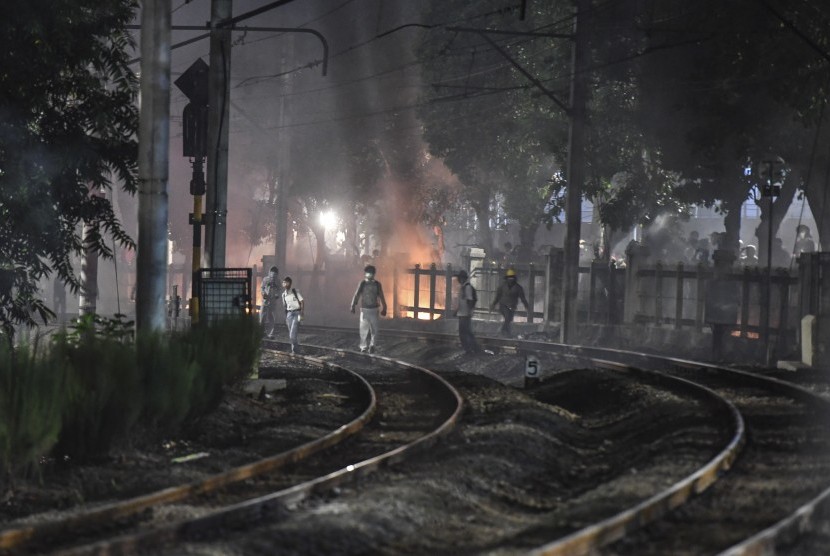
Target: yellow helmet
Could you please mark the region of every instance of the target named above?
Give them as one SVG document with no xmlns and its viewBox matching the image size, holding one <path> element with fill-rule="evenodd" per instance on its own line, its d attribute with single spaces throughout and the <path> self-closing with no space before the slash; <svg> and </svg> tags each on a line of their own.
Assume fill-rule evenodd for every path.
<svg viewBox="0 0 830 556">
<path fill-rule="evenodd" d="M 511 268 L 506 271 L 505 277 L 516 277 L 516 272 L 515 270 Z"/>
</svg>

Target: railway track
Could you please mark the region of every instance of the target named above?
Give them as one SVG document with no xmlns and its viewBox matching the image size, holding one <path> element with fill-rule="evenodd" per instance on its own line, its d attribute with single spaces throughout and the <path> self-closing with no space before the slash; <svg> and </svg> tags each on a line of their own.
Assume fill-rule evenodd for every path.
<svg viewBox="0 0 830 556">
<path fill-rule="evenodd" d="M 787 382 L 747 372 L 689 361 L 621 350 L 486 338 L 478 338 L 482 344 L 493 352 L 550 354 L 578 363 L 604 368 L 627 367 L 652 370 L 666 377 L 673 376 L 706 387 L 736 407 L 746 422 L 749 440 L 724 474 L 701 496 L 689 496 L 680 504 L 669 490 L 678 490 L 675 485 L 638 504 L 623 507 L 612 517 L 599 519 L 566 535 L 531 549 L 529 538 L 499 547 L 499 552 L 508 553 L 529 549 L 535 554 L 726 554 L 809 553 L 817 547 L 827 546 L 828 515 L 830 511 L 830 437 L 824 425 L 830 414 L 830 403 L 816 393 Z M 386 330 L 387 345 L 395 344 L 391 337 L 410 343 L 415 337 L 426 343 L 457 342 L 454 337 L 440 334 L 409 333 Z M 675 512 L 662 502 L 655 506 L 652 501 L 661 499 L 674 500 Z M 531 533 L 530 538 L 537 537 L 543 529 Z"/>
<path fill-rule="evenodd" d="M 182 537 L 204 534 L 217 526 L 227 527 L 241 521 L 250 523 L 254 514 L 264 515 L 278 506 L 296 503 L 318 489 L 328 488 L 363 475 L 381 465 L 403 459 L 419 448 L 425 448 L 439 436 L 451 429 L 460 412 L 461 400 L 441 379 L 428 371 L 388 360 L 379 365 L 364 356 L 355 356 L 350 365 L 363 367 L 360 373 L 320 358 L 293 356 L 292 363 L 346 375 L 364 387 L 365 409 L 356 419 L 323 436 L 274 456 L 226 471 L 202 481 L 75 513 L 66 517 L 34 525 L 3 530 L 0 534 L 0 553 L 114 554 L 155 548 L 165 541 L 175 542 Z M 358 435 L 362 440 L 349 443 Z M 336 446 L 348 442 L 346 449 Z"/>
<path fill-rule="evenodd" d="M 828 544 L 830 441 L 822 426 L 830 411 L 830 402 L 798 386 L 744 372 L 693 362 L 626 351 L 479 337 L 484 347 L 500 356 L 475 356 L 470 364 L 516 375 L 512 383 L 520 384 L 524 356 L 536 355 L 550 372 L 538 387 L 524 391 L 564 411 L 589 396 L 585 391 L 568 393 L 568 385 L 589 371 L 560 371 L 567 367 L 593 368 L 599 381 L 613 375 L 614 384 L 648 396 L 650 405 L 637 404 L 635 397 L 608 399 L 619 408 L 616 413 L 582 407 L 582 428 L 594 429 L 585 437 L 564 432 L 555 451 L 540 446 L 540 454 L 525 454 L 517 460 L 497 447 L 485 456 L 493 466 L 527 465 L 532 476 L 549 474 L 565 461 L 569 468 L 534 487 L 508 484 L 497 475 L 485 479 L 458 476 L 460 484 L 432 480 L 430 456 L 408 460 L 406 473 L 387 470 L 393 476 L 376 488 L 360 480 L 354 488 L 344 481 L 420 451 L 413 447 L 431 445 L 440 432 L 427 433 L 428 440 L 401 445 L 422 434 L 408 429 L 410 415 L 378 409 L 373 422 L 394 422 L 396 433 L 366 427 L 362 445 L 357 437 L 328 451 L 314 466 L 306 461 L 282 468 L 280 472 L 177 505 L 175 514 L 192 516 L 173 525 L 143 521 L 140 534 L 106 533 L 108 540 L 67 550 L 66 554 L 123 553 L 138 550 L 157 553 L 165 542 L 169 552 L 271 554 L 277 546 L 286 554 L 330 553 L 458 553 L 539 554 L 819 554 Z M 391 381 L 393 359 L 351 353 L 353 330 L 304 327 L 304 337 L 327 346 L 304 346 L 305 352 L 325 366 L 335 361 L 360 372 L 383 391 L 380 402 L 417 390 L 423 397 L 392 406 L 418 408 L 436 396 L 435 388 Z M 451 353 L 458 341 L 453 335 L 385 330 L 381 352 L 449 372 L 468 359 Z M 402 529 L 381 515 L 362 512 L 361 495 L 391 497 L 389 519 L 402 514 L 417 522 L 407 500 L 395 501 L 396 484 L 410 481 L 409 492 L 423 490 L 424 498 L 446 492 L 446 511 L 417 531 Z M 493 430 L 505 429 L 505 436 L 534 432 L 546 443 L 545 424 L 524 422 L 517 412 L 505 409 L 506 423 L 483 431 L 475 420 L 434 458 L 464 467 L 465 450 L 493 440 Z M 460 374 L 452 379 L 477 405 L 500 404 L 498 396 L 482 403 Z M 387 447 L 392 437 L 397 444 L 377 463 L 372 454 Z M 331 516 L 349 513 L 346 528 Z M 524 411 L 540 419 L 537 407 L 530 404 Z M 435 407 L 425 411 L 437 424 Z M 356 457 L 372 463 L 345 464 Z M 609 463 L 612 456 L 624 463 Z"/>
</svg>

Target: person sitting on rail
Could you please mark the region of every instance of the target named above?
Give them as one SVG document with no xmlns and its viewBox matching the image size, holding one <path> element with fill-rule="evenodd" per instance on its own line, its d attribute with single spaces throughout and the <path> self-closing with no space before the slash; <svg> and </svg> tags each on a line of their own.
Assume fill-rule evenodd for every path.
<svg viewBox="0 0 830 556">
<path fill-rule="evenodd" d="M 351 302 L 351 312 L 354 313 L 359 301 L 361 308 L 359 329 L 360 335 L 360 342 L 359 347 L 361 352 L 374 353 L 376 349 L 379 323 L 378 309 L 380 305 L 380 316 L 385 316 L 387 312 L 387 306 L 381 283 L 375 279 L 376 269 L 373 265 L 367 265 L 364 269 L 364 278 L 359 284 Z"/>
</svg>

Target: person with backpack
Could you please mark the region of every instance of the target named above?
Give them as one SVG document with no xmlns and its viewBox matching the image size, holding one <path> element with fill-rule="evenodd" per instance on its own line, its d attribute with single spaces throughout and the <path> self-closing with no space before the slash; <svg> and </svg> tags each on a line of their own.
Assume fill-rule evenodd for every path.
<svg viewBox="0 0 830 556">
<path fill-rule="evenodd" d="M 261 284 L 261 296 L 262 300 L 260 312 L 260 322 L 267 337 L 273 339 L 276 331 L 276 301 L 279 294 L 278 289 L 278 267 L 272 266 L 269 271 L 268 275 L 263 280 Z"/>
<path fill-rule="evenodd" d="M 496 292 L 495 297 L 491 305 L 491 311 L 498 305 L 504 320 L 500 332 L 503 336 L 510 337 L 512 336 L 511 324 L 513 320 L 519 301 L 523 302 L 526 311 L 530 311 L 528 302 L 525 296 L 523 288 L 517 281 L 515 269 L 510 268 L 506 271 L 504 280 Z"/>
<path fill-rule="evenodd" d="M 292 287 L 292 280 L 288 275 L 283 279 L 282 286 L 283 284 L 282 300 L 286 313 L 286 323 L 288 330 L 291 347 L 291 353 L 298 353 L 298 333 L 304 310 L 304 300 L 301 294 L 298 293 L 296 289 Z"/>
<path fill-rule="evenodd" d="M 375 353 L 379 324 L 379 316 L 385 316 L 387 312 L 387 306 L 381 283 L 375 279 L 376 270 L 373 265 L 367 265 L 364 269 L 364 278 L 358 286 L 351 303 L 351 312 L 354 314 L 359 301 L 361 307 L 359 328 L 360 334 L 360 352 Z"/>
<path fill-rule="evenodd" d="M 481 351 L 474 336 L 472 328 L 472 317 L 473 311 L 477 302 L 477 294 L 476 289 L 469 283 L 467 272 L 461 269 L 457 276 L 457 280 L 460 285 L 456 315 L 459 321 L 459 336 L 461 344 L 467 354 L 473 354 Z"/>
</svg>

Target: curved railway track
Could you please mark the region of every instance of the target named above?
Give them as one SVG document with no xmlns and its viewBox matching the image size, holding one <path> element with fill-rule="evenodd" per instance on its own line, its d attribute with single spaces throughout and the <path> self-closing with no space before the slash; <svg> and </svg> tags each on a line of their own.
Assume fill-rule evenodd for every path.
<svg viewBox="0 0 830 556">
<path fill-rule="evenodd" d="M 678 377 L 710 389 L 735 406 L 746 421 L 749 440 L 730 470 L 702 496 L 675 498 L 673 492 L 691 493 L 688 488 L 677 488 L 693 476 L 636 505 L 622 508 L 611 518 L 605 518 L 532 550 L 536 554 L 730 554 L 810 553 L 817 546 L 827 546 L 828 515 L 830 508 L 830 440 L 825 424 L 830 414 L 830 402 L 813 392 L 787 382 L 743 371 L 696 362 L 629 351 L 479 337 L 481 344 L 494 352 L 551 354 L 571 361 L 602 368 L 627 367 L 652 370 L 666 376 Z M 419 332 L 415 333 L 384 330 L 387 343 L 396 336 L 409 343 L 416 337 L 421 341 L 458 343 L 454 336 Z M 673 500 L 671 507 L 680 506 L 676 511 L 668 513 L 669 505 L 656 500 Z M 524 540 L 514 547 L 518 553 L 528 547 Z M 511 554 L 512 549 L 505 546 L 498 551 Z"/>
<path fill-rule="evenodd" d="M 440 436 L 452 429 L 461 411 L 461 398 L 447 383 L 430 371 L 390 360 L 379 363 L 366 356 L 353 354 L 348 366 L 361 368 L 359 372 L 319 358 L 296 356 L 289 357 L 296 363 L 348 374 L 365 387 L 366 408 L 356 419 L 321 437 L 274 456 L 218 474 L 202 481 L 87 510 L 56 520 L 0 532 L 0 553 L 115 554 L 154 549 L 165 542 L 174 542 L 193 535 L 206 535 L 216 526 L 227 527 L 239 522 L 251 523 L 256 515 L 265 515 L 276 507 L 295 503 L 319 489 L 328 488 L 363 475 L 382 465 L 401 460 L 420 449 L 426 448 Z M 172 515 L 189 517 L 170 523 Z"/>
<path fill-rule="evenodd" d="M 625 491 L 632 478 L 610 474 L 604 461 L 592 461 L 593 473 L 568 473 L 577 481 L 598 481 L 571 489 L 569 494 L 552 500 L 539 499 L 523 508 L 529 490 L 512 502 L 489 500 L 484 507 L 490 515 L 503 510 L 510 532 L 482 544 L 454 521 L 434 524 L 455 531 L 442 544 L 430 545 L 433 553 L 476 553 L 521 554 L 727 554 L 731 556 L 762 554 L 819 554 L 828 546 L 828 517 L 830 508 L 830 436 L 823 425 L 830 413 L 830 402 L 801 387 L 751 373 L 690 361 L 627 351 L 480 337 L 483 346 L 502 357 L 476 356 L 471 365 L 524 368 L 514 360 L 533 354 L 552 368 L 591 368 L 678 395 L 689 415 L 700 413 L 728 433 L 713 434 L 683 419 L 663 425 L 665 437 L 651 445 L 676 450 L 676 454 L 637 455 L 638 462 L 652 456 L 655 463 L 640 465 L 636 478 L 649 490 Z M 243 551 L 231 541 L 223 547 L 247 554 L 273 552 L 276 538 L 288 543 L 286 553 L 307 554 L 310 546 L 295 539 L 312 534 L 298 529 L 287 517 L 314 494 L 326 507 L 328 492 L 345 481 L 422 451 L 453 427 L 461 414 L 460 393 L 437 389 L 441 378 L 419 366 L 400 373 L 400 362 L 383 356 L 360 355 L 343 348 L 354 343 L 354 330 L 304 326 L 303 337 L 327 346 L 303 346 L 310 360 L 321 366 L 334 366 L 333 360 L 361 374 L 377 389 L 379 406 L 370 424 L 349 440 L 301 462 L 280 466 L 280 471 L 191 498 L 188 505 L 178 505 L 175 515 L 192 516 L 169 525 L 169 515 L 155 523 L 142 517 L 139 533 L 105 531 L 106 540 L 66 550 L 66 554 L 158 552 L 161 545 L 203 539 L 209 546 L 221 531 L 252 531 Z M 468 357 L 447 355 L 458 342 L 454 335 L 384 329 L 382 352 L 428 367 L 449 370 Z M 622 409 L 620 422 L 644 429 L 626 437 L 643 445 L 629 450 L 649 452 L 648 426 L 636 418 L 637 407 Z M 601 459 L 605 448 L 593 451 L 578 443 L 555 457 L 570 459 L 584 453 Z M 683 459 L 684 474 L 667 482 L 666 459 Z M 581 371 L 554 372 L 543 378 L 566 384 Z M 401 381 L 402 375 L 428 377 L 429 384 Z M 341 546 L 343 554 L 367 551 L 366 538 L 358 548 Z M 398 554 L 393 544 L 380 544 L 377 553 Z M 526 392 L 544 391 L 546 379 Z M 430 405 L 437 397 L 448 403 L 440 408 Z M 685 432 L 671 433 L 673 426 L 686 427 Z M 428 427 L 413 426 L 413 421 L 423 420 Z M 413 392 L 419 397 L 401 401 Z"/>
</svg>

